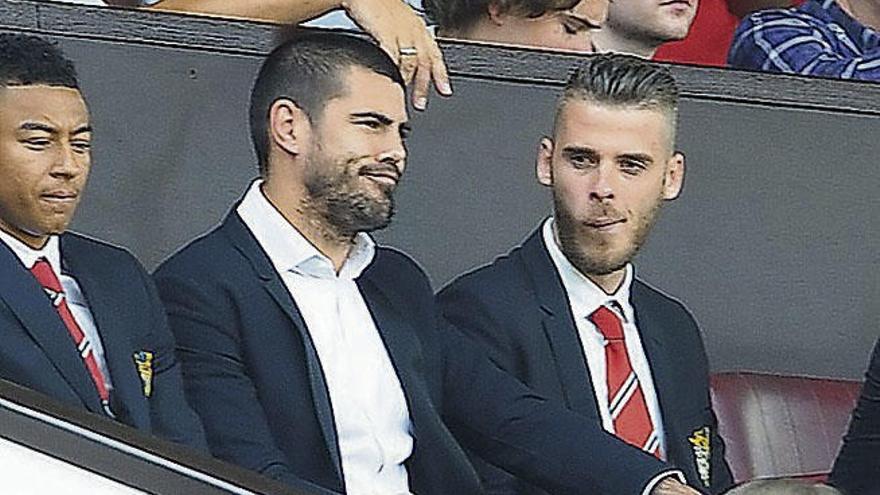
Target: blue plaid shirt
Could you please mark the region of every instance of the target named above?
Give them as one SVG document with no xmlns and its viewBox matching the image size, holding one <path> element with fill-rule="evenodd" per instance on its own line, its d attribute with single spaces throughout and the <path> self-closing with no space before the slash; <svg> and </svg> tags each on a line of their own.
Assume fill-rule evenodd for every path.
<svg viewBox="0 0 880 495">
<path fill-rule="evenodd" d="M 750 14 L 738 27 L 728 57 L 728 64 L 733 67 L 778 72 L 841 78 L 880 81 L 880 33 L 861 24 L 846 13 L 832 0 L 809 0 L 798 8 L 765 10 Z"/>
</svg>

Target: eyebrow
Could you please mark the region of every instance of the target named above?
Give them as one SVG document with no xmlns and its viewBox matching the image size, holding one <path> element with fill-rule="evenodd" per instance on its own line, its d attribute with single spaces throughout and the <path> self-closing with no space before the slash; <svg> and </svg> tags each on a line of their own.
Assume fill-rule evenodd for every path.
<svg viewBox="0 0 880 495">
<path fill-rule="evenodd" d="M 394 120 L 387 116 L 381 113 L 368 111 L 369 112 L 361 112 L 353 113 L 349 116 L 354 119 L 363 118 L 373 118 L 379 121 L 382 125 L 389 126 L 393 124 Z M 408 133 L 412 131 L 412 126 L 407 122 L 400 123 L 400 129 L 401 133 Z"/>
<path fill-rule="evenodd" d="M 51 134 L 56 134 L 58 133 L 57 129 L 47 124 L 36 122 L 25 122 L 20 126 L 20 130 L 27 131 L 39 131 Z M 74 135 L 92 132 L 92 126 L 87 124 L 75 129 L 72 133 Z"/>
<path fill-rule="evenodd" d="M 642 162 L 649 165 L 654 163 L 654 159 L 650 155 L 642 153 L 624 153 L 620 155 L 619 154 L 618 158 L 628 159 L 637 161 Z"/>
<path fill-rule="evenodd" d="M 568 145 L 562 149 L 562 154 L 569 154 L 582 153 L 597 154 L 597 152 L 592 148 L 584 146 L 572 145 Z"/>
</svg>

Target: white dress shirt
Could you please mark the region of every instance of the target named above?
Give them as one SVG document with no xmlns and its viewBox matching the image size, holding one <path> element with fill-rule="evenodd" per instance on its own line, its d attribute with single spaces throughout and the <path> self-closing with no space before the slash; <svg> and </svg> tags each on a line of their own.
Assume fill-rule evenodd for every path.
<svg viewBox="0 0 880 495">
<path fill-rule="evenodd" d="M 93 316 L 89 308 L 85 295 L 75 279 L 62 271 L 60 244 L 58 236 L 50 236 L 46 244 L 42 249 L 36 250 L 32 248 L 0 229 L 0 240 L 10 248 L 20 260 L 26 269 L 30 270 L 40 258 L 46 258 L 60 281 L 70 310 L 76 322 L 89 340 L 94 355 L 108 391 L 112 391 L 112 383 L 106 360 L 102 342 Z M 75 345 L 72 338 L 71 345 Z"/>
<path fill-rule="evenodd" d="M 413 443 L 409 413 L 398 377 L 367 305 L 355 281 L 373 260 L 376 246 L 368 234 L 360 233 L 347 259 L 337 275 L 332 262 L 299 233 L 264 196 L 259 179 L 253 183 L 236 211 L 269 257 L 299 309 L 315 347 L 326 381 L 334 417 L 346 491 L 350 495 L 408 494 L 408 477 L 404 462 L 412 455 Z"/>
</svg>

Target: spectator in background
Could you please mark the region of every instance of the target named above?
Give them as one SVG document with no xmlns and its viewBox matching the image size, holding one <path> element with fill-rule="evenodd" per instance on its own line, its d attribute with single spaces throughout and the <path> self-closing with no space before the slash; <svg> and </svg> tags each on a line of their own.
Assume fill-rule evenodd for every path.
<svg viewBox="0 0 880 495">
<path fill-rule="evenodd" d="M 777 72 L 851 79 L 880 81 L 880 0 L 809 0 L 797 8 L 759 11 L 746 18 L 739 26 L 728 57 L 728 64 L 733 67 Z"/>
<path fill-rule="evenodd" d="M 597 51 L 624 53 L 650 59 L 663 43 L 685 39 L 696 14 L 698 0 L 613 0 L 609 5 L 607 20 L 603 28 L 594 34 L 594 40 Z"/>
<path fill-rule="evenodd" d="M 757 480 L 740 485 L 729 491 L 726 495 L 843 495 L 839 491 L 831 487 L 825 485 L 813 484 L 797 480 L 775 479 L 777 480 Z"/>
<path fill-rule="evenodd" d="M 436 23 L 438 36 L 513 45 L 577 51 L 593 51 L 592 34 L 604 24 L 608 10 L 608 0 L 424 0 L 425 11 L 430 20 Z"/>
<path fill-rule="evenodd" d="M 860 396 L 852 417 L 843 445 L 835 463 L 830 479 L 831 484 L 845 490 L 848 495 L 880 495 L 880 339 L 875 346 Z"/>
<path fill-rule="evenodd" d="M 426 108 L 429 88 L 432 79 L 437 90 L 441 95 L 450 95 L 452 91 L 442 54 L 421 17 L 407 4 L 400 0 L 319 0 L 307 2 L 300 0 L 252 0 L 240 1 L 218 0 L 107 0 L 108 4 L 122 6 L 140 5 L 150 9 L 235 17 L 288 24 L 295 24 L 315 18 L 330 11 L 342 9 L 355 23 L 372 36 L 399 66 L 406 82 L 414 81 L 412 100 L 415 108 L 422 109 Z"/>
</svg>

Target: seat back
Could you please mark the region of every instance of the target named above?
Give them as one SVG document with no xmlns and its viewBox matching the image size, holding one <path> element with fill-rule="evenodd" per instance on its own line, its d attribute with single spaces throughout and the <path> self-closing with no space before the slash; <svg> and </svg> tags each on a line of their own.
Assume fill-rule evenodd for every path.
<svg viewBox="0 0 880 495">
<path fill-rule="evenodd" d="M 726 457 L 737 482 L 758 478 L 795 477 L 818 480 L 823 480 L 830 470 L 839 448 L 860 389 L 860 382 L 855 380 L 776 375 L 750 372 L 724 372 L 711 375 L 711 389 L 713 405 L 719 421 L 719 431 L 727 446 Z"/>
</svg>

